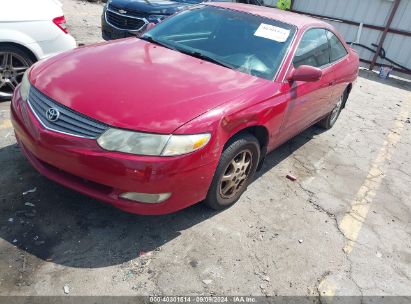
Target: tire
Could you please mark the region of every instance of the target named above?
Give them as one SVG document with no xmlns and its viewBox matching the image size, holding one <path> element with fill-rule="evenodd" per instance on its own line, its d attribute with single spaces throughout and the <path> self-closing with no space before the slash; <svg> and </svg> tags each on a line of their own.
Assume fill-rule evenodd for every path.
<svg viewBox="0 0 411 304">
<path fill-rule="evenodd" d="M 35 61 L 32 55 L 16 46 L 12 45 L 1 45 L 0 48 L 0 101 L 5 100 L 11 100 L 13 92 L 15 88 L 21 81 L 24 73 Z"/>
<path fill-rule="evenodd" d="M 333 110 L 327 115 L 327 116 L 317 123 L 317 125 L 327 130 L 332 128 L 336 122 L 343 108 L 348 97 L 347 90 L 346 90 L 340 98 Z"/>
<path fill-rule="evenodd" d="M 221 156 L 206 198 L 204 202 L 206 205 L 215 210 L 221 210 L 229 207 L 236 203 L 246 189 L 255 174 L 258 164 L 260 156 L 260 144 L 256 137 L 248 133 L 244 133 L 234 137 L 228 142 Z"/>
</svg>

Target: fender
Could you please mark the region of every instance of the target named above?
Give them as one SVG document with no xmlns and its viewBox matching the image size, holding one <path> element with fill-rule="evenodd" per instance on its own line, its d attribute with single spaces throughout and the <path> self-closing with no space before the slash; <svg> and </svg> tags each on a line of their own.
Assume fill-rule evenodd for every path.
<svg viewBox="0 0 411 304">
<path fill-rule="evenodd" d="M 267 142 L 267 152 L 271 151 L 276 144 L 277 138 L 282 124 L 284 112 L 287 105 L 287 100 L 285 96 L 279 89 L 281 85 L 272 81 L 270 84 L 257 94 L 254 92 L 250 92 L 239 97 L 232 101 L 223 104 L 187 123 L 174 132 L 177 134 L 192 134 L 210 131 L 212 136 L 211 139 L 215 148 L 213 152 L 214 157 L 220 157 L 222 151 L 225 145 L 230 138 L 250 127 L 263 127 L 269 135 Z M 256 104 L 256 100 L 262 100 Z"/>
<path fill-rule="evenodd" d="M 39 46 L 33 38 L 26 34 L 17 30 L 12 29 L 8 28 L 0 28 L 0 43 L 12 43 L 23 46 L 32 52 L 36 58 L 38 60 L 43 57 L 43 52 Z"/>
</svg>

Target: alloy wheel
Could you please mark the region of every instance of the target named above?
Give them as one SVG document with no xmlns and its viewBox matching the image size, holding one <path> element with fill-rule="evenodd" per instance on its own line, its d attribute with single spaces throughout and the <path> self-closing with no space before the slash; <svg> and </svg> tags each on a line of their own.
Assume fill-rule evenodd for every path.
<svg viewBox="0 0 411 304">
<path fill-rule="evenodd" d="M 0 97 L 12 98 L 11 97 L 14 91 L 17 86 L 21 81 L 25 71 L 29 68 L 31 64 L 29 60 L 22 56 L 13 52 L 5 52 L 0 52 Z"/>
<path fill-rule="evenodd" d="M 240 152 L 233 158 L 224 171 L 224 173 L 221 179 L 219 188 L 221 197 L 225 199 L 229 199 L 237 195 L 242 189 L 246 181 L 249 176 L 252 166 L 253 159 L 253 155 L 251 151 L 247 149 Z"/>
</svg>

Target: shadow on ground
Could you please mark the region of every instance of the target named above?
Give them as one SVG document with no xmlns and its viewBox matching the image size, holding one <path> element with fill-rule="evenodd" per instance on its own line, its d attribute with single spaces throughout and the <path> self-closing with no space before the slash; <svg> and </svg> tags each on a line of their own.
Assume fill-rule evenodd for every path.
<svg viewBox="0 0 411 304">
<path fill-rule="evenodd" d="M 325 129 L 318 127 L 314 125 L 297 136 L 291 139 L 271 153 L 267 155 L 262 167 L 261 170 L 256 173 L 254 180 L 255 183 L 260 177 L 283 161 L 283 160 L 287 158 L 296 151 L 303 146 L 317 135 L 318 135 L 326 131 Z"/>
<path fill-rule="evenodd" d="M 110 206 L 65 188 L 45 178 L 35 171 L 21 153 L 16 144 L 0 149 L 1 174 L 0 179 L 0 211 L 0 237 L 19 248 L 43 260 L 47 260 L 65 266 L 84 268 L 94 268 L 120 264 L 138 257 L 140 253 L 154 250 L 179 236 L 181 232 L 217 214 L 200 203 L 175 214 L 160 216 L 142 216 L 125 213 Z M 312 127 L 268 155 L 262 170 L 257 173 L 256 180 L 310 140 L 313 136 L 320 133 L 320 129 Z M 23 196 L 23 192 L 36 187 L 36 191 Z"/>
</svg>

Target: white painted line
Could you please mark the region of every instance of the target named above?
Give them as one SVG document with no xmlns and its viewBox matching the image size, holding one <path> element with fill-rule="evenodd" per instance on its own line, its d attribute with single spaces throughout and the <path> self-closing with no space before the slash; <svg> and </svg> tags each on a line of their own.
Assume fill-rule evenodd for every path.
<svg viewBox="0 0 411 304">
<path fill-rule="evenodd" d="M 401 138 L 401 134 L 405 126 L 405 122 L 409 115 L 409 109 L 410 103 L 407 103 L 407 109 L 403 109 L 397 117 L 394 127 L 388 134 L 376 158 L 373 162 L 366 178 L 358 191 L 354 200 L 352 201 L 350 209 L 342 219 L 339 225 L 340 230 L 346 238 L 347 242 L 343 249 L 348 256 L 352 251 L 358 238 L 359 234 L 369 212 L 370 207 L 380 187 L 385 175 L 384 171 L 386 163 L 390 160 L 395 150 L 396 145 Z M 317 287 L 321 297 L 328 297 L 326 301 L 332 303 L 337 287 L 329 278 L 325 277 Z"/>
<path fill-rule="evenodd" d="M 6 120 L 5 120 L 1 122 L 0 123 L 0 129 L 7 129 L 12 128 L 12 124 L 10 120 L 8 119 Z"/>
<path fill-rule="evenodd" d="M 340 229 L 347 239 L 347 243 L 343 249 L 347 254 L 351 253 L 358 238 L 360 231 L 369 211 L 370 207 L 385 176 L 384 170 L 384 166 L 391 158 L 396 145 L 401 138 L 401 133 L 405 126 L 404 122 L 407 118 L 409 114 L 408 110 L 403 110 L 397 118 L 394 128 L 390 130 L 375 160 L 374 160 L 366 178 L 356 195 L 355 199 L 352 201 L 350 209 L 342 219 L 340 223 Z"/>
</svg>

